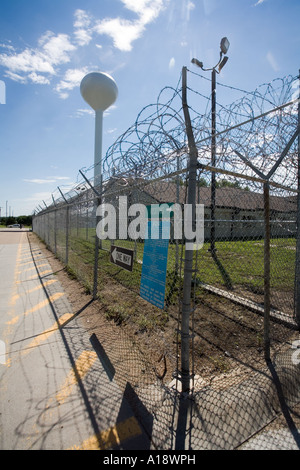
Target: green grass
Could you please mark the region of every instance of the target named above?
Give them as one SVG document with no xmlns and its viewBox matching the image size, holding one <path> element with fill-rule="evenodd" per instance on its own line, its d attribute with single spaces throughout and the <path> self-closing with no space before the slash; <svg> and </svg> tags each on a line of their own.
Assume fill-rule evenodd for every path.
<svg viewBox="0 0 300 470">
<path fill-rule="evenodd" d="M 209 243 L 205 243 L 202 249 L 194 253 L 194 257 L 197 262 L 197 281 L 216 286 L 231 288 L 239 286 L 249 291 L 262 294 L 264 290 L 264 240 L 243 241 L 222 241 L 216 242 L 216 258 L 212 257 L 209 248 Z M 295 250 L 296 244 L 295 239 L 272 239 L 270 250 L 271 274 L 271 288 L 283 292 L 292 292 L 294 284 Z M 117 266 L 110 262 L 110 248 L 111 242 L 107 240 L 102 240 L 102 248 L 99 252 L 99 272 L 104 271 L 124 285 L 138 292 L 139 288 L 141 275 L 144 243 L 125 240 L 116 240 L 113 244 L 134 250 L 135 256 L 133 271 L 129 272 Z M 78 236 L 73 230 L 69 245 L 69 263 L 73 270 L 82 274 L 85 281 L 92 282 L 93 275 L 95 230 L 90 229 L 86 240 L 86 229 L 79 229 Z M 176 244 L 169 244 L 169 250 L 167 272 L 167 297 L 172 285 L 171 294 L 178 293 L 179 276 L 176 272 Z M 179 245 L 179 258 L 181 258 L 181 246 Z M 183 277 L 183 266 L 181 271 Z"/>
<path fill-rule="evenodd" d="M 214 285 L 220 285 L 229 287 L 241 286 L 252 291 L 262 293 L 264 289 L 264 240 L 256 240 L 254 241 L 238 241 L 216 242 L 216 259 L 213 258 L 208 250 L 210 244 L 205 244 L 199 255 L 198 270 L 198 279 L 203 282 Z M 284 291 L 293 291 L 295 260 L 295 239 L 272 239 L 270 249 L 271 288 Z"/>
</svg>

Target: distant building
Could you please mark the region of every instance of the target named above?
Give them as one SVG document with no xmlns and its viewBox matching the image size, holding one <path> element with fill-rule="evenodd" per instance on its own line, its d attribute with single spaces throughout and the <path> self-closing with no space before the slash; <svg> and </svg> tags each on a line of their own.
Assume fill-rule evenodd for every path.
<svg viewBox="0 0 300 470">
<path fill-rule="evenodd" d="M 263 194 L 235 187 L 216 188 L 215 209 L 215 232 L 216 240 L 251 239 L 264 237 L 264 199 Z M 111 203 L 117 207 L 117 200 L 120 195 L 126 195 L 128 199 L 128 204 L 141 203 L 146 205 L 168 203 L 178 203 L 182 205 L 186 202 L 187 189 L 185 185 L 178 185 L 173 181 L 165 181 L 148 182 L 142 179 L 129 178 L 123 181 L 116 179 L 108 183 L 106 201 Z M 294 237 L 296 232 L 297 196 L 280 196 L 270 195 L 271 237 Z M 197 191 L 198 203 L 204 204 L 205 230 L 205 240 L 210 240 L 211 212 L 211 187 L 199 187 Z"/>
</svg>

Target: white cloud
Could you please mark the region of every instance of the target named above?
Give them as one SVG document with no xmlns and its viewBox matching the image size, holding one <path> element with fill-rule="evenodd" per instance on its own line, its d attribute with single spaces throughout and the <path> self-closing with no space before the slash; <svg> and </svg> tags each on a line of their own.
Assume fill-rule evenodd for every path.
<svg viewBox="0 0 300 470">
<path fill-rule="evenodd" d="M 89 115 L 94 116 L 95 114 L 95 112 L 91 109 L 83 108 L 85 109 L 78 109 L 74 115 L 70 116 L 71 117 L 80 118 L 84 116 Z"/>
<path fill-rule="evenodd" d="M 25 182 L 36 184 L 40 184 L 42 185 L 51 183 L 52 184 L 62 180 L 69 180 L 70 178 L 71 177 L 59 176 L 55 176 L 53 177 L 39 178 L 27 179 L 23 179 L 24 183 Z"/>
<path fill-rule="evenodd" d="M 92 39 L 92 34 L 107 35 L 113 39 L 114 46 L 118 49 L 124 51 L 130 51 L 132 48 L 132 43 L 142 35 L 145 29 L 145 26 L 155 20 L 160 13 L 164 6 L 169 0 L 121 0 L 125 8 L 136 14 L 138 18 L 130 20 L 119 17 L 113 18 L 106 18 L 96 21 L 86 11 L 79 9 L 75 11 L 74 34 L 77 44 L 81 46 L 87 45 Z"/>
<path fill-rule="evenodd" d="M 35 72 L 33 72 L 29 74 L 28 77 L 33 83 L 40 84 L 50 84 L 50 80 L 43 76 L 44 75 L 39 75 Z"/>
<path fill-rule="evenodd" d="M 109 116 L 111 112 L 112 111 L 118 108 L 117 107 L 114 103 L 113 105 L 111 105 L 108 109 L 104 111 L 104 117 Z"/>
<path fill-rule="evenodd" d="M 86 67 L 85 67 L 78 69 L 68 69 L 65 73 L 64 78 L 59 82 L 55 88 L 55 89 L 59 94 L 62 99 L 64 99 L 68 97 L 68 92 L 67 94 L 66 90 L 70 91 L 74 88 L 79 86 L 83 77 L 91 70 Z"/>
<path fill-rule="evenodd" d="M 124 5 L 128 10 L 132 11 L 142 18 L 144 22 L 149 22 L 153 20 L 159 13 L 163 7 L 164 3 L 164 0 L 121 0 Z"/>
<path fill-rule="evenodd" d="M 14 47 L 10 44 L 0 43 L 0 48 L 6 49 L 9 50 L 14 50 Z M 12 41 L 7 41 L 10 42 Z"/>
<path fill-rule="evenodd" d="M 176 58 L 172 57 L 169 62 L 169 69 L 173 69 L 175 65 L 175 59 Z"/>
<path fill-rule="evenodd" d="M 37 184 L 42 184 L 55 183 L 55 180 L 54 179 L 50 180 L 52 179 L 40 179 L 36 178 L 38 179 L 23 179 L 24 182 L 27 182 Z"/>
<path fill-rule="evenodd" d="M 87 12 L 83 10 L 79 9 L 77 9 L 74 14 L 75 18 L 74 26 L 76 29 L 87 28 L 89 27 L 91 23 L 91 19 Z"/>
<path fill-rule="evenodd" d="M 9 78 L 14 81 L 22 83 L 26 83 L 27 82 L 27 78 L 15 73 L 8 70 L 8 71 L 5 72 L 5 77 Z"/>
<path fill-rule="evenodd" d="M 78 45 L 83 46 L 88 45 L 92 39 L 92 29 L 91 27 L 92 19 L 85 10 L 77 9 L 74 14 L 75 18 L 74 27 L 75 29 L 74 34 L 76 41 Z"/>
<path fill-rule="evenodd" d="M 156 19 L 159 14 L 167 1 L 161 0 L 142 0 L 138 1 L 134 0 L 121 0 L 125 7 L 130 10 L 136 13 L 139 17 L 140 22 L 144 25 L 148 24 Z"/>
<path fill-rule="evenodd" d="M 108 129 L 104 132 L 106 132 L 106 134 L 111 134 L 117 131 L 117 128 L 111 128 L 113 129 Z"/>
<path fill-rule="evenodd" d="M 82 9 L 76 9 L 74 13 L 73 33 L 70 35 L 61 33 L 57 34 L 47 30 L 39 39 L 35 48 L 26 47 L 23 51 L 19 52 L 10 44 L 0 44 L 4 52 L 0 53 L 0 65 L 5 68 L 5 76 L 21 83 L 30 83 L 45 85 L 49 85 L 60 71 L 60 66 L 67 64 L 71 61 L 72 56 L 79 47 L 86 46 L 92 41 L 93 36 L 106 35 L 112 38 L 115 47 L 122 51 L 130 51 L 134 41 L 141 37 L 147 25 L 154 21 L 159 15 L 169 0 L 121 0 L 125 8 L 136 15 L 132 20 L 119 17 L 113 18 L 104 18 L 98 21 L 88 12 Z M 79 85 L 82 78 L 87 72 L 87 68 L 69 68 L 62 79 L 56 85 L 54 89 L 62 99 L 66 99 L 70 90 Z M 188 10 L 194 6 L 191 0 L 187 0 Z M 99 44 L 94 45 L 99 49 L 104 47 Z"/>
<path fill-rule="evenodd" d="M 121 0 L 125 7 L 131 11 L 137 14 L 138 18 L 134 20 L 123 19 L 119 17 L 115 18 L 107 18 L 96 23 L 94 30 L 97 34 L 105 34 L 109 36 L 113 39 L 114 45 L 117 49 L 124 51 L 128 51 L 132 50 L 132 42 L 141 37 L 145 29 L 146 25 L 150 23 L 156 19 L 164 7 L 168 0 L 141 0 L 137 2 L 136 0 Z"/>
<path fill-rule="evenodd" d="M 50 84 L 49 79 L 40 74 L 55 75 L 55 66 L 66 63 L 70 61 L 70 52 L 75 51 L 75 46 L 71 44 L 68 35 L 62 34 L 55 35 L 50 31 L 48 31 L 39 39 L 38 44 L 39 48 L 33 49 L 26 48 L 25 50 L 19 53 L 9 54 L 0 54 L 0 64 L 8 69 L 6 75 L 16 81 L 24 82 L 28 80 L 37 83 Z"/>
<path fill-rule="evenodd" d="M 53 74 L 54 70 L 52 65 L 50 61 L 42 54 L 38 52 L 33 50 L 26 49 L 21 53 L 13 55 L 2 54 L 0 57 L 0 63 L 14 73 L 18 72 L 25 73 L 37 72 L 44 73 Z"/>
<path fill-rule="evenodd" d="M 187 1 L 185 7 L 186 11 L 185 12 L 186 17 L 186 21 L 189 21 L 190 19 L 190 12 L 195 9 L 195 5 L 192 1 L 188 0 Z"/>
<path fill-rule="evenodd" d="M 81 46 L 88 45 L 92 39 L 92 33 L 86 30 L 82 29 L 78 30 L 74 33 L 74 34 L 76 38 L 76 42 Z"/>
<path fill-rule="evenodd" d="M 266 56 L 267 60 L 271 66 L 274 71 L 277 72 L 279 71 L 279 67 L 277 62 L 273 54 L 269 51 Z"/>
<path fill-rule="evenodd" d="M 105 34 L 109 36 L 113 39 L 114 45 L 116 48 L 122 51 L 130 51 L 132 48 L 132 42 L 140 37 L 144 29 L 144 27 L 142 23 L 126 20 L 119 18 L 113 19 L 106 19 L 98 23 L 97 27 L 95 29 L 98 34 Z"/>
<path fill-rule="evenodd" d="M 39 41 L 39 44 L 42 45 L 42 55 L 50 62 L 52 66 L 57 65 L 62 63 L 66 63 L 70 61 L 70 56 L 69 52 L 73 52 L 76 48 L 71 42 L 69 36 L 65 34 L 54 35 L 51 31 L 46 33 Z"/>
</svg>

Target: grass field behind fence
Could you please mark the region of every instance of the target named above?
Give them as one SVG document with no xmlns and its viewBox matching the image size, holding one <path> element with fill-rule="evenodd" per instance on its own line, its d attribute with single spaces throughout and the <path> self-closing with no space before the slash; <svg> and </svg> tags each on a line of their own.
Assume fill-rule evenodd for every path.
<svg viewBox="0 0 300 470">
<path fill-rule="evenodd" d="M 197 265 L 197 282 L 219 287 L 234 290 L 239 288 L 247 292 L 263 295 L 264 289 L 264 240 L 250 240 L 245 241 L 216 241 L 216 255 L 212 256 L 209 243 L 204 243 L 203 248 L 194 254 Z M 271 240 L 270 249 L 271 277 L 271 291 L 286 294 L 292 299 L 294 284 L 296 242 L 294 238 L 276 238 Z M 139 291 L 142 267 L 144 243 L 125 240 L 115 240 L 113 244 L 134 250 L 134 264 L 133 271 L 129 272 L 117 266 L 110 262 L 110 240 L 101 241 L 102 247 L 99 251 L 99 272 L 104 271 L 129 288 Z M 85 283 L 91 287 L 93 279 L 95 232 L 92 228 L 87 234 L 85 228 L 78 231 L 72 231 L 69 242 L 69 266 Z M 170 243 L 168 257 L 166 297 L 170 289 L 170 286 L 174 287 L 178 280 L 176 266 L 176 259 L 180 262 L 182 255 L 182 248 L 179 244 L 176 252 L 176 243 Z M 183 277 L 183 265 L 180 273 Z M 101 284 L 101 274 L 98 280 Z M 179 290 L 177 285 L 175 292 Z"/>
</svg>

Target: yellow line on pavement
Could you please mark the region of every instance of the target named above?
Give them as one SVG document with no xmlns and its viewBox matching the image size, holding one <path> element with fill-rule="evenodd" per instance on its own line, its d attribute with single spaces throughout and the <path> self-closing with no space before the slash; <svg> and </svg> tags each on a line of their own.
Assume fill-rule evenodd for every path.
<svg viewBox="0 0 300 470">
<path fill-rule="evenodd" d="M 37 286 L 27 291 L 26 294 L 29 294 L 43 288 L 43 287 L 47 287 L 55 282 L 57 282 L 57 280 L 56 279 L 52 279 L 54 280 L 50 280 L 45 282 L 44 283 Z"/>
<path fill-rule="evenodd" d="M 105 450 L 121 444 L 124 441 L 129 438 L 135 437 L 142 434 L 141 429 L 135 417 L 131 417 L 123 422 L 118 423 L 114 426 L 95 435 L 91 437 L 86 440 L 79 446 L 75 445 L 68 450 Z"/>
<path fill-rule="evenodd" d="M 19 316 L 16 316 L 10 320 L 6 322 L 6 325 L 10 325 L 9 326 L 13 325 L 17 323 L 19 319 Z"/>
<path fill-rule="evenodd" d="M 16 257 L 14 272 L 14 277 L 12 294 L 13 303 L 11 300 L 7 314 L 10 318 L 15 312 L 15 302 L 17 293 L 17 289 L 16 284 L 18 283 L 17 278 L 17 274 L 18 264 L 20 260 L 22 248 L 23 247 L 22 240 L 20 240 L 18 246 L 17 250 Z M 5 329 L 2 334 L 3 334 L 3 338 L 6 340 L 10 335 L 12 330 L 11 325 L 12 325 L 18 321 L 18 317 L 14 317 L 16 318 L 12 320 L 7 322 L 6 325 Z M 7 357 L 6 363 L 7 367 L 11 367 L 11 358 Z"/>
<path fill-rule="evenodd" d="M 55 282 L 57 282 L 57 279 L 53 279 L 43 282 L 43 286 L 46 286 L 47 287 Z"/>
<path fill-rule="evenodd" d="M 66 294 L 62 293 L 64 292 L 59 292 L 50 296 L 30 309 L 24 312 L 24 316 L 28 316 L 27 315 L 36 311 L 44 307 L 57 300 Z"/>
<path fill-rule="evenodd" d="M 63 315 L 58 319 L 58 322 L 55 322 L 50 328 L 46 330 L 35 338 L 26 348 L 23 352 L 22 355 L 28 354 L 28 352 L 32 349 L 38 346 L 43 342 L 44 342 L 54 333 L 64 326 L 64 324 L 72 319 L 72 317 L 75 317 L 75 314 L 69 313 L 67 313 Z"/>
<path fill-rule="evenodd" d="M 25 311 L 22 316 L 26 316 L 37 311 L 41 309 L 65 295 L 63 292 L 59 292 L 52 295 L 36 305 L 30 309 Z M 13 318 L 13 319 L 6 323 L 8 325 L 12 325 L 18 322 L 20 316 L 17 316 Z"/>
<path fill-rule="evenodd" d="M 50 269 L 51 270 L 49 270 L 44 271 L 38 274 L 41 276 L 42 276 L 46 274 L 48 274 L 54 272 Z"/>
<path fill-rule="evenodd" d="M 33 260 L 25 262 L 24 263 L 21 259 L 20 262 L 17 263 L 18 268 L 19 267 L 23 267 L 27 265 L 31 265 L 33 264 Z"/>
<path fill-rule="evenodd" d="M 17 284 L 23 283 L 27 281 L 33 280 L 37 280 L 40 278 L 37 276 L 41 276 L 52 273 L 54 272 L 50 269 L 51 270 L 42 271 L 44 272 L 34 274 L 33 276 L 29 277 L 24 280 L 20 280 L 15 282 Z"/>
<path fill-rule="evenodd" d="M 19 263 L 23 263 L 27 262 L 27 261 L 32 263 L 33 262 L 33 258 L 29 253 L 28 256 L 26 258 L 22 258 L 22 256 L 19 260 Z M 38 259 L 42 259 L 41 257 L 37 258 L 36 256 L 35 259 L 40 260 Z M 23 256 L 25 255 L 20 255 Z"/>
<path fill-rule="evenodd" d="M 43 267 L 48 266 L 48 263 L 43 263 L 45 264 L 35 266 L 34 264 L 32 267 L 31 267 L 21 271 L 17 272 L 17 274 L 19 274 L 26 273 L 26 272 L 34 270 L 34 269 Z M 49 272 L 48 270 L 47 272 Z"/>
<path fill-rule="evenodd" d="M 97 358 L 97 355 L 95 351 L 90 351 L 86 350 L 80 355 L 71 371 L 69 373 L 60 391 L 56 394 L 56 400 L 61 404 L 68 398 L 72 392 L 73 386 L 83 379 L 83 378 L 92 366 Z"/>
<path fill-rule="evenodd" d="M 30 294 L 43 288 L 43 287 L 47 287 L 57 281 L 56 279 L 55 279 L 44 282 L 43 284 L 39 284 L 39 285 L 31 289 L 24 292 L 25 293 L 17 294 L 13 295 L 10 301 L 10 305 L 15 305 L 16 301 L 22 296 Z"/>
<path fill-rule="evenodd" d="M 12 306 L 15 305 L 16 302 L 20 296 L 18 295 L 20 294 L 16 294 L 12 296 L 9 303 L 11 307 Z"/>
</svg>

